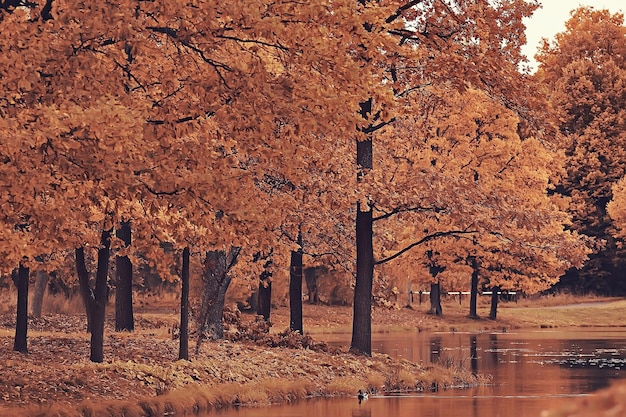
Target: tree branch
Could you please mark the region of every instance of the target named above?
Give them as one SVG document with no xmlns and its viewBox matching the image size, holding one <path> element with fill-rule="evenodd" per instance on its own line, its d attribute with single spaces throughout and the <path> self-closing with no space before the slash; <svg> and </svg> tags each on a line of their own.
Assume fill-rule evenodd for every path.
<svg viewBox="0 0 626 417">
<path fill-rule="evenodd" d="M 373 218 L 372 221 L 382 220 L 393 216 L 397 214 L 408 212 L 424 212 L 431 211 L 437 213 L 446 211 L 446 209 L 441 207 L 424 207 L 418 206 L 416 207 L 400 207 L 393 210 L 389 212 L 383 212 L 384 214 Z"/>
<path fill-rule="evenodd" d="M 387 24 L 391 23 L 401 16 L 403 12 L 423 2 L 423 0 L 412 0 L 402 6 L 401 6 L 391 15 L 385 20 Z"/>
<path fill-rule="evenodd" d="M 278 44 L 274 44 L 254 39 L 244 39 L 232 36 L 220 35 L 216 35 L 217 38 L 232 40 L 236 42 L 247 43 L 253 43 L 278 49 L 285 51 L 286 51 L 290 50 L 288 48 L 282 45 Z"/>
<path fill-rule="evenodd" d="M 429 241 L 440 237 L 451 236 L 455 236 L 467 234 L 477 233 L 477 230 L 453 230 L 441 232 L 437 232 L 426 236 L 419 240 L 409 245 L 403 249 L 391 256 L 387 257 L 375 262 L 374 265 L 379 265 L 388 262 L 397 258 L 410 250 L 414 247 L 418 246 Z"/>
</svg>

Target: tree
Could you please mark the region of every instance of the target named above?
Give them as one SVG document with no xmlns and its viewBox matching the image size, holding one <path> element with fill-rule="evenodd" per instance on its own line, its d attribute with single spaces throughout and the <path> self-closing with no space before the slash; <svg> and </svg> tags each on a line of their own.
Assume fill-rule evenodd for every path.
<svg viewBox="0 0 626 417">
<path fill-rule="evenodd" d="M 85 261 L 84 251 L 84 247 L 77 248 L 75 253 L 76 255 L 76 265 L 84 301 L 87 310 L 88 322 L 88 329 L 91 335 L 90 346 L 90 361 L 99 363 L 103 361 L 104 357 L 103 347 L 104 345 L 104 334 L 105 318 L 107 298 L 107 282 L 110 252 L 112 229 L 102 230 L 101 243 L 98 249 L 95 287 L 93 290 L 89 283 L 89 276 Z"/>
<path fill-rule="evenodd" d="M 181 309 L 180 330 L 179 359 L 189 360 L 188 342 L 189 336 L 189 330 L 188 326 L 189 320 L 189 297 L 190 261 L 190 251 L 188 247 L 184 247 L 182 254 L 181 277 Z"/>
<path fill-rule="evenodd" d="M 29 272 L 29 268 L 20 263 L 18 269 L 14 275 L 13 279 L 18 291 L 17 294 L 18 297 L 17 301 L 16 326 L 13 350 L 23 353 L 28 353 L 27 340 L 28 314 L 28 304 Z"/>
<path fill-rule="evenodd" d="M 132 294 L 133 284 L 133 270 L 132 263 L 128 255 L 116 255 L 116 287 L 115 310 L 115 331 L 134 331 L 134 323 Z M 116 237 L 122 240 L 124 247 L 127 248 L 131 245 L 131 225 L 129 221 L 122 220 L 116 232 Z"/>
<path fill-rule="evenodd" d="M 296 332 L 303 334 L 302 300 L 302 291 L 303 261 L 302 238 L 301 233 L 298 233 L 298 238 L 299 248 L 291 251 L 289 285 L 290 322 L 290 331 Z"/>
<path fill-rule="evenodd" d="M 198 336 L 196 348 L 196 354 L 198 354 L 203 339 L 218 340 L 223 338 L 223 323 L 224 299 L 232 278 L 230 271 L 237 262 L 241 248 L 237 247 L 233 247 L 229 249 L 228 253 L 224 250 L 207 251 L 204 264 L 202 296 L 202 302 L 198 322 Z"/>
<path fill-rule="evenodd" d="M 271 268 L 272 264 L 273 250 L 272 250 L 266 255 L 259 253 L 255 254 L 254 259 L 255 262 L 262 260 L 263 262 L 263 270 L 260 274 L 257 295 L 257 314 L 263 317 L 264 321 L 270 322 L 271 306 L 272 284 L 272 275 Z"/>
<path fill-rule="evenodd" d="M 33 317 L 41 317 L 42 313 L 43 304 L 43 300 L 48 283 L 49 279 L 49 273 L 43 270 L 37 270 L 35 277 L 35 285 L 33 290 L 33 294 L 31 311 Z"/>
<path fill-rule="evenodd" d="M 536 2 L 511 2 L 492 4 L 486 1 L 445 3 L 399 2 L 396 9 L 388 8 L 386 15 L 374 2 L 362 1 L 362 13 L 366 16 L 364 26 L 370 32 L 389 34 L 388 39 L 380 41 L 376 49 L 363 44 L 365 62 L 374 62 L 387 76 L 386 84 L 391 86 L 393 94 L 400 99 L 426 85 L 439 84 L 464 89 L 470 85 L 487 91 L 512 107 L 522 108 L 514 98 L 523 96 L 523 78 L 516 69 L 523 60 L 518 47 L 524 40 L 522 18 L 530 15 L 537 6 Z M 355 307 L 351 350 L 369 355 L 371 351 L 371 306 L 370 301 L 373 276 L 374 256 L 371 242 L 374 235 L 372 207 L 379 203 L 388 208 L 391 193 L 387 191 L 379 200 L 380 188 L 369 186 L 383 184 L 372 178 L 373 138 L 379 140 L 385 137 L 384 128 L 392 119 L 392 97 L 381 95 L 374 100 L 366 99 L 361 104 L 362 134 L 357 143 L 357 175 L 360 180 L 359 191 L 361 196 L 357 206 L 357 274 L 355 292 Z M 384 50 L 384 58 L 376 55 Z M 389 142 L 389 148 L 397 148 Z M 419 202 L 408 206 L 420 206 Z"/>
<path fill-rule="evenodd" d="M 611 225 L 607 210 L 607 204 L 612 198 L 611 188 L 626 172 L 626 95 L 624 86 L 626 82 L 626 31 L 623 14 L 612 14 L 608 11 L 583 7 L 572 11 L 564 32 L 557 34 L 553 42 L 545 41 L 537 57 L 540 66 L 536 76 L 542 83 L 549 97 L 564 138 L 563 146 L 566 156 L 566 176 L 559 182 L 557 191 L 572 198 L 571 210 L 575 230 L 605 242 L 605 246 L 595 254 L 580 272 L 572 270 L 564 277 L 563 284 L 571 286 L 581 291 L 598 290 L 605 292 L 624 292 L 626 288 L 621 278 L 626 267 L 626 257 L 611 235 Z"/>
</svg>

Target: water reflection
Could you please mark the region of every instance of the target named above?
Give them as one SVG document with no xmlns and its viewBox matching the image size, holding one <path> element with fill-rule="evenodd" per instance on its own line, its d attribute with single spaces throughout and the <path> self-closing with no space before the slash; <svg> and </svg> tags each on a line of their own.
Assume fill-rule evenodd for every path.
<svg viewBox="0 0 626 417">
<path fill-rule="evenodd" d="M 549 330 L 499 333 L 441 333 L 375 334 L 372 345 L 374 351 L 424 364 L 435 362 L 463 363 L 475 373 L 493 375 L 493 385 L 468 389 L 389 396 L 370 396 L 369 400 L 359 404 L 356 395 L 352 398 L 314 399 L 287 406 L 232 409 L 210 415 L 225 417 L 258 417 L 265 416 L 288 417 L 319 417 L 324 416 L 383 417 L 403 416 L 422 417 L 518 417 L 539 416 L 542 410 L 553 406 L 555 401 L 565 401 L 573 396 L 584 395 L 608 384 L 614 378 L 626 378 L 626 329 L 585 329 L 562 331 Z M 346 347 L 350 335 L 328 336 L 329 343 Z"/>
</svg>

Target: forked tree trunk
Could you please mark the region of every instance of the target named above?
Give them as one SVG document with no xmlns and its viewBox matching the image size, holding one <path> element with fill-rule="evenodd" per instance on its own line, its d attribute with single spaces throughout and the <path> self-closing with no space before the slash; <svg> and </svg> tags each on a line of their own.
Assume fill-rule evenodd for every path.
<svg viewBox="0 0 626 417">
<path fill-rule="evenodd" d="M 116 256 L 116 287 L 115 310 L 115 331 L 134 331 L 134 322 L 132 292 L 133 270 L 131 261 L 128 256 Z M 127 247 L 131 245 L 131 226 L 130 221 L 122 221 L 119 228 L 116 231 L 116 237 L 120 239 L 124 242 L 124 246 Z"/>
<path fill-rule="evenodd" d="M 302 281 L 303 271 L 302 256 L 303 258 L 302 246 L 296 251 L 291 251 L 290 266 L 289 294 L 290 306 L 290 330 L 297 333 L 303 334 L 302 291 Z"/>
<path fill-rule="evenodd" d="M 475 257 L 471 257 L 472 274 L 471 277 L 470 300 L 470 309 L 468 317 L 474 319 L 478 319 L 479 317 L 477 313 L 477 306 L 478 284 L 479 272 L 478 263 Z"/>
<path fill-rule="evenodd" d="M 501 287 L 497 286 L 492 288 L 491 303 L 490 313 L 489 318 L 492 320 L 496 320 L 497 316 L 497 309 L 499 297 L 500 288 Z"/>
<path fill-rule="evenodd" d="M 202 340 L 206 338 L 213 340 L 223 339 L 224 334 L 223 321 L 223 315 L 225 299 L 225 295 L 231 281 L 229 273 L 230 269 L 236 264 L 241 247 L 232 247 L 227 255 L 225 250 L 215 251 L 207 251 L 205 261 L 203 277 L 202 300 L 200 312 L 198 338 L 196 348 L 196 355 L 200 350 Z"/>
<path fill-rule="evenodd" d="M 189 264 L 190 252 L 189 247 L 184 247 L 182 255 L 182 266 L 181 281 L 182 285 L 181 292 L 181 308 L 180 331 L 179 359 L 189 360 L 189 351 L 188 346 L 189 332 L 188 328 L 189 316 Z"/>
<path fill-rule="evenodd" d="M 104 328 L 107 297 L 107 283 L 112 230 L 103 230 L 101 236 L 101 245 L 98 251 L 97 267 L 95 287 L 94 291 L 89 284 L 89 275 L 86 266 L 84 256 L 84 247 L 76 248 L 76 265 L 79 278 L 80 289 L 87 313 L 88 321 L 88 330 L 91 334 L 90 349 L 90 361 L 99 363 L 103 361 Z"/>
<path fill-rule="evenodd" d="M 33 291 L 33 296 L 32 301 L 31 312 L 33 317 L 41 317 L 42 313 L 43 300 L 46 290 L 49 279 L 49 275 L 46 271 L 38 270 L 36 273 L 35 283 Z"/>
<path fill-rule="evenodd" d="M 27 344 L 28 311 L 28 300 L 29 278 L 29 269 L 21 264 L 20 262 L 17 274 L 14 274 L 14 283 L 17 288 L 17 301 L 16 324 L 13 350 L 23 353 L 28 353 Z"/>
<path fill-rule="evenodd" d="M 430 309 L 428 313 L 437 316 L 442 316 L 441 294 L 440 287 L 440 283 L 439 282 L 435 283 L 431 283 L 430 296 Z"/>
</svg>

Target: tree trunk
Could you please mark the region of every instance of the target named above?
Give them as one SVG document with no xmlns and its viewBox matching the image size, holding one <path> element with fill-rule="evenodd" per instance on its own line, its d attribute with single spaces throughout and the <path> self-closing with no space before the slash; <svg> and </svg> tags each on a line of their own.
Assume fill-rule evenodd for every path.
<svg viewBox="0 0 626 417">
<path fill-rule="evenodd" d="M 236 264 L 238 255 L 241 249 L 238 247 L 232 247 L 227 256 L 226 251 L 207 251 L 205 261 L 203 277 L 202 302 L 200 313 L 198 339 L 196 347 L 196 354 L 199 353 L 202 341 L 205 337 L 214 340 L 223 339 L 224 334 L 223 321 L 223 315 L 225 299 L 225 295 L 231 281 L 229 273 L 230 269 Z"/>
<path fill-rule="evenodd" d="M 303 267 L 302 260 L 303 254 L 300 235 L 299 237 L 300 248 L 296 251 L 291 251 L 290 268 L 289 293 L 290 307 L 290 330 L 296 332 L 303 334 L 302 291 L 302 285 Z"/>
<path fill-rule="evenodd" d="M 134 331 L 134 320 L 133 309 L 132 292 L 133 270 L 131 261 L 128 256 L 116 256 L 116 287 L 115 310 L 115 331 Z M 131 226 L 130 221 L 121 221 L 120 226 L 116 232 L 116 237 L 120 239 L 124 242 L 124 247 L 131 246 Z"/>
<path fill-rule="evenodd" d="M 472 274 L 471 277 L 470 302 L 470 310 L 468 318 L 477 319 L 480 317 L 477 314 L 477 303 L 478 285 L 479 271 L 478 267 L 478 263 L 475 257 L 471 257 Z"/>
<path fill-rule="evenodd" d="M 319 290 L 317 282 L 318 272 L 319 268 L 308 267 L 304 271 L 304 276 L 307 288 L 308 300 L 309 304 L 319 304 Z"/>
<path fill-rule="evenodd" d="M 261 278 L 259 282 L 258 294 L 257 307 L 257 314 L 263 317 L 265 321 L 270 321 L 271 308 L 271 304 L 272 282 L 268 278 L 264 278 L 265 271 L 261 274 Z"/>
<path fill-rule="evenodd" d="M 90 359 L 92 362 L 101 363 L 103 359 L 104 327 L 105 323 L 105 315 L 107 299 L 107 282 L 109 265 L 110 247 L 112 230 L 103 230 L 101 238 L 101 246 L 98 251 L 97 267 L 95 289 L 93 293 L 92 304 L 91 341 L 91 348 Z"/>
<path fill-rule="evenodd" d="M 489 318 L 492 320 L 496 320 L 497 316 L 497 308 L 499 296 L 500 288 L 497 286 L 492 288 L 491 303 L 490 313 Z"/>
<path fill-rule="evenodd" d="M 436 283 L 431 283 L 430 298 L 430 303 L 431 307 L 428 313 L 437 316 L 442 316 L 441 296 L 440 287 L 440 283 L 438 282 Z"/>
<path fill-rule="evenodd" d="M 356 213 L 356 280 L 354 293 L 352 337 L 350 351 L 371 356 L 371 308 L 374 265 L 373 242 L 373 215 L 370 203 L 366 211 L 362 211 L 361 202 L 357 202 Z M 366 139 L 361 141 L 356 140 L 357 183 L 361 182 L 363 178 L 373 167 L 373 146 L 372 133 L 376 130 L 370 120 L 373 109 L 373 100 L 371 97 L 360 103 L 359 113 L 365 124 L 358 129 L 367 135 Z M 374 25 L 365 25 L 367 31 L 371 30 Z"/>
<path fill-rule="evenodd" d="M 75 248 L 75 256 L 76 266 L 79 283 L 79 291 L 85 308 L 87 321 L 87 326 L 86 331 L 90 333 L 92 329 L 93 305 L 93 300 L 94 296 L 89 281 L 89 274 L 86 265 L 84 253 L 84 247 Z"/>
<path fill-rule="evenodd" d="M 16 324 L 13 350 L 23 353 L 28 353 L 27 344 L 28 311 L 28 299 L 29 277 L 29 268 L 25 267 L 20 262 L 18 270 L 17 276 L 14 276 L 14 283 L 17 288 L 17 303 Z"/>
<path fill-rule="evenodd" d="M 354 293 L 353 319 L 352 338 L 349 351 L 370 356 L 371 356 L 371 317 L 372 293 L 374 266 L 373 243 L 373 218 L 371 208 L 366 211 L 362 211 L 359 203 L 357 203 L 356 220 L 356 230 L 357 262 L 356 281 Z"/>
<path fill-rule="evenodd" d="M 179 359 L 189 360 L 188 340 L 189 338 L 188 324 L 189 320 L 189 262 L 190 252 L 189 247 L 184 247 L 182 255 L 182 270 L 181 279 L 182 283 L 181 296 L 181 308 L 180 331 Z"/>
<path fill-rule="evenodd" d="M 46 290 L 49 278 L 49 274 L 45 271 L 40 270 L 36 272 L 36 276 L 33 294 L 31 310 L 33 317 L 41 317 L 42 313 L 43 300 Z"/>
<path fill-rule="evenodd" d="M 262 258 L 259 252 L 258 257 L 265 260 L 263 267 L 264 269 L 259 278 L 259 282 L 256 308 L 257 314 L 263 317 L 265 321 L 269 322 L 270 320 L 271 309 L 272 277 L 272 273 L 269 269 L 273 263 L 272 258 L 272 253 L 271 250 L 269 254 Z"/>
</svg>

